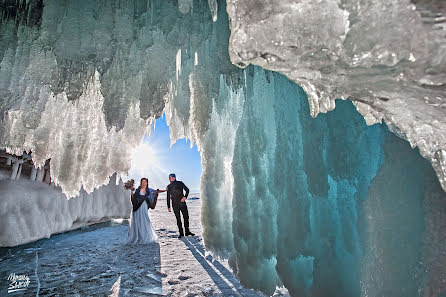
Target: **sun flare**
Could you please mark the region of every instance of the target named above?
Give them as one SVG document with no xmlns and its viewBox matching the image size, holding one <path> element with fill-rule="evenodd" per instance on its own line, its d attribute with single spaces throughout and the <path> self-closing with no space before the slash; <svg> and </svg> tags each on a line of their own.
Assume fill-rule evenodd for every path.
<svg viewBox="0 0 446 297">
<path fill-rule="evenodd" d="M 143 143 L 135 149 L 132 154 L 132 165 L 138 170 L 142 170 L 140 171 L 146 170 L 151 167 L 156 166 L 156 152 L 150 145 L 146 143 Z"/>
</svg>

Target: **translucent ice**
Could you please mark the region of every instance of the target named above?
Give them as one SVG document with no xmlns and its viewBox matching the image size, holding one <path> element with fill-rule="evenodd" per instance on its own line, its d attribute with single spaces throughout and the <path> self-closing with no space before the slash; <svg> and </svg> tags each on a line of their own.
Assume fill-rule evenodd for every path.
<svg viewBox="0 0 446 297">
<path fill-rule="evenodd" d="M 442 261 L 445 249 L 441 243 L 442 232 L 433 221 L 443 226 L 446 219 L 446 197 L 430 164 L 405 141 L 397 137 L 382 125 L 367 126 L 363 119 L 349 102 L 340 101 L 336 109 L 314 119 L 310 117 L 305 92 L 280 75 L 254 70 L 252 76 L 248 76 L 246 97 L 243 101 L 243 114 L 237 128 L 232 166 L 233 179 L 232 218 L 232 233 L 235 252 L 233 262 L 242 283 L 271 294 L 277 285 L 284 284 L 293 296 L 379 296 L 383 292 L 390 296 L 422 296 L 422 291 L 432 297 L 446 289 L 441 283 L 446 273 L 435 261 Z M 212 230 L 218 220 L 218 212 L 214 212 Z M 222 225 L 228 224 L 222 217 Z"/>
<path fill-rule="evenodd" d="M 335 106 L 335 98 L 348 98 L 354 102 L 358 110 L 366 119 L 368 124 L 384 121 L 396 132 L 410 142 L 413 147 L 418 147 L 422 155 L 431 161 L 442 185 L 446 191 L 446 173 L 444 165 L 444 156 L 446 148 L 446 7 L 443 1 L 412 1 L 408 0 L 364 1 L 360 0 L 284 1 L 264 0 L 260 6 L 258 1 L 227 0 L 231 27 L 231 36 L 229 50 L 232 62 L 242 67 L 253 63 L 269 70 L 279 71 L 304 88 L 308 96 L 312 116 L 332 110 Z"/>
</svg>

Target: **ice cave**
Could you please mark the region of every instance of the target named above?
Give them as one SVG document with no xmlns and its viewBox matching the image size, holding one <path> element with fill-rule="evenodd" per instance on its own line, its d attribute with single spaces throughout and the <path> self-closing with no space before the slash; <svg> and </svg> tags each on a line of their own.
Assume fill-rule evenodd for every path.
<svg viewBox="0 0 446 297">
<path fill-rule="evenodd" d="M 186 138 L 198 147 L 203 171 L 200 184 L 202 236 L 207 255 L 226 260 L 240 284 L 268 296 L 285 287 L 290 296 L 379 297 L 446 296 L 446 3 L 441 0 L 279 0 L 200 0 L 63 0 L 4 0 L 0 2 L 0 149 L 0 247 L 18 246 L 90 223 L 128 216 L 131 208 L 121 183 L 131 167 L 130 153 L 164 112 L 170 129 L 170 143 Z M 32 189 L 29 195 L 20 195 L 26 187 Z"/>
</svg>

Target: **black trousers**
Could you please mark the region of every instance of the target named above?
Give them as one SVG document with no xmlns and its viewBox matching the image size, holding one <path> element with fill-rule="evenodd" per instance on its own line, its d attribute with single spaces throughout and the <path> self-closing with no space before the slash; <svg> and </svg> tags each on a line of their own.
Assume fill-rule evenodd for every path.
<svg viewBox="0 0 446 297">
<path fill-rule="evenodd" d="M 189 233 L 189 217 L 186 202 L 181 202 L 173 204 L 173 208 L 175 216 L 176 216 L 177 224 L 179 231 L 180 235 L 184 235 L 180 213 L 181 212 L 183 216 L 184 222 L 184 228 L 186 233 Z"/>
</svg>

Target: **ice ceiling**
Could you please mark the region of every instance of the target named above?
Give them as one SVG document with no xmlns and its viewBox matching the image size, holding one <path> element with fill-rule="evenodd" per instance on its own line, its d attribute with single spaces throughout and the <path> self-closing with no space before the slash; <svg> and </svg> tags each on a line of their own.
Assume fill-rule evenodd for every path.
<svg viewBox="0 0 446 297">
<path fill-rule="evenodd" d="M 299 84 L 307 93 L 312 117 L 335 108 L 335 98 L 350 98 L 369 124 L 385 121 L 394 132 L 408 140 L 413 147 L 418 147 L 422 155 L 432 162 L 442 185 L 446 189 L 446 47 L 446 5 L 444 1 L 423 0 L 403 1 L 322 0 L 284 1 L 267 0 L 263 1 L 227 0 L 231 32 L 229 51 L 233 63 L 242 67 L 252 64 L 283 73 L 291 80 Z"/>
<path fill-rule="evenodd" d="M 230 257 L 231 264 L 242 284 L 271 294 L 277 286 L 285 285 L 293 296 L 349 296 L 437 296 L 446 289 L 444 229 L 446 220 L 445 99 L 446 44 L 445 39 L 445 8 L 441 1 L 226 1 L 55 1 L 1 1 L 2 18 L 0 26 L 0 110 L 2 117 L 0 145 L 17 154 L 30 150 L 36 166 L 51 158 L 51 175 L 69 197 L 76 195 L 82 186 L 88 192 L 107 182 L 114 172 L 122 173 L 130 169 L 130 149 L 137 146 L 153 120 L 165 110 L 173 141 L 186 136 L 197 143 L 201 153 L 203 171 L 201 181 L 203 235 L 208 251 Z M 335 98 L 349 98 L 361 114 L 347 101 L 338 101 L 335 110 Z"/>
</svg>

